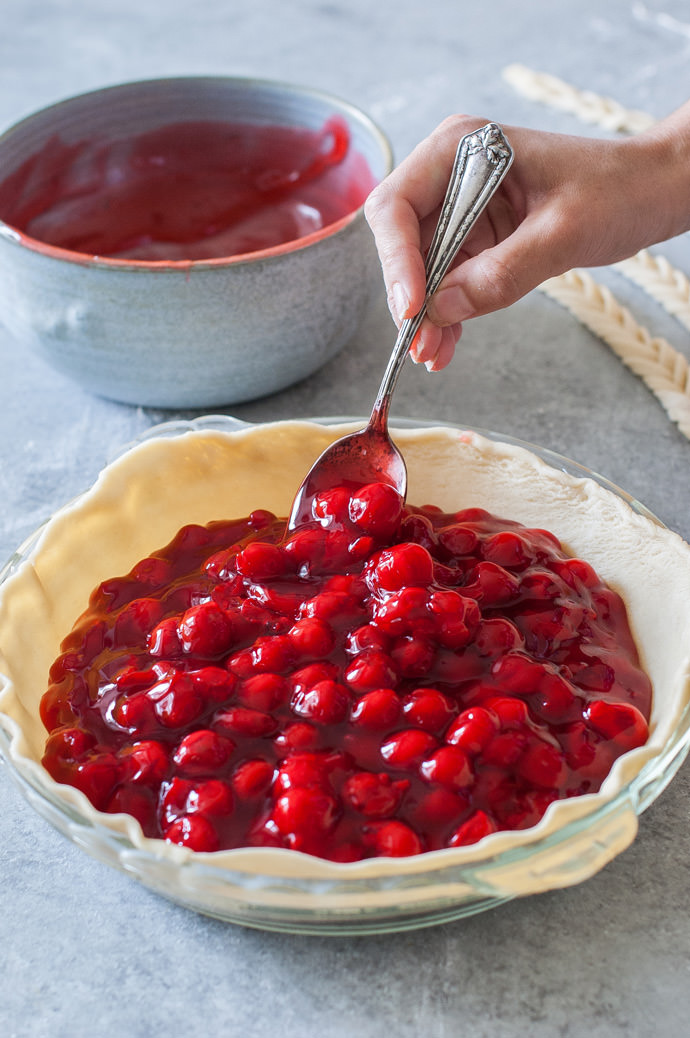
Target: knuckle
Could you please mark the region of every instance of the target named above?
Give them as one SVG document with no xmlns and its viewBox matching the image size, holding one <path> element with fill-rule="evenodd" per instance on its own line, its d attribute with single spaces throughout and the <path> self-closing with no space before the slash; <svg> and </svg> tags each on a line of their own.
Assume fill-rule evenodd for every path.
<svg viewBox="0 0 690 1038">
<path fill-rule="evenodd" d="M 387 181 L 383 181 L 373 188 L 364 203 L 364 214 L 367 221 L 372 227 L 378 223 L 380 219 L 388 209 L 391 201 L 391 192 Z"/>
<path fill-rule="evenodd" d="M 505 307 L 515 302 L 523 293 L 520 280 L 514 268 L 500 258 L 481 253 L 475 260 L 474 276 L 471 284 L 465 286 L 466 294 L 478 315 L 485 314 L 491 310 Z"/>
</svg>

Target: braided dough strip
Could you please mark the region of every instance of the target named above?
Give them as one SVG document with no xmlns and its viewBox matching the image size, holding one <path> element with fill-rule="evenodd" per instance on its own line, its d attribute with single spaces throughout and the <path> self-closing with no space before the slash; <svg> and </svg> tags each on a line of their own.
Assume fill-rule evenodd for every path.
<svg viewBox="0 0 690 1038">
<path fill-rule="evenodd" d="M 655 119 L 642 111 L 627 109 L 613 99 L 602 97 L 590 91 L 579 90 L 554 76 L 532 70 L 520 64 L 512 64 L 503 69 L 503 77 L 518 93 L 530 99 L 573 114 L 585 122 L 598 125 L 607 130 L 633 134 L 641 132 L 654 124 Z"/>
<path fill-rule="evenodd" d="M 690 440 L 690 371 L 687 360 L 662 337 L 653 338 L 648 331 L 636 321 L 628 310 L 620 304 L 606 287 L 599 284 L 584 270 L 572 270 L 560 276 L 547 280 L 538 289 L 567 309 L 586 327 L 603 340 L 632 371 L 641 378 L 658 399 L 685 436 Z"/>
<path fill-rule="evenodd" d="M 643 250 L 632 257 L 614 265 L 614 269 L 618 270 L 640 287 L 683 325 L 690 332 L 690 281 L 686 275 L 672 266 L 668 260 L 661 256 L 652 254 L 647 250 Z"/>
</svg>

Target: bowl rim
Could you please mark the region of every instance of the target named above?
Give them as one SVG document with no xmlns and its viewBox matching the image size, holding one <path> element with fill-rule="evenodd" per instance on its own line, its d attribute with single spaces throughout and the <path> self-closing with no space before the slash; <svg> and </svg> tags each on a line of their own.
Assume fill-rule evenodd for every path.
<svg viewBox="0 0 690 1038">
<path fill-rule="evenodd" d="M 149 260 L 127 259 L 89 254 L 49 244 L 26 233 L 0 217 L 0 240 L 46 257 L 88 268 L 161 273 L 175 273 L 253 264 L 259 261 L 274 261 L 344 232 L 351 224 L 363 221 L 364 203 L 352 211 L 312 233 L 269 248 L 227 256 L 193 260 Z M 253 87 L 266 90 L 284 90 L 292 95 L 317 99 L 337 110 L 365 128 L 379 148 L 384 164 L 383 180 L 394 168 L 394 156 L 391 141 L 379 124 L 364 109 L 334 93 L 322 89 L 277 79 L 247 76 L 191 75 L 143 78 L 109 85 L 67 96 L 35 110 L 0 131 L 0 147 L 13 134 L 23 129 L 39 118 L 83 100 L 107 100 L 108 95 L 121 91 L 153 86 L 165 87 L 212 84 L 235 85 L 240 88 Z"/>
</svg>

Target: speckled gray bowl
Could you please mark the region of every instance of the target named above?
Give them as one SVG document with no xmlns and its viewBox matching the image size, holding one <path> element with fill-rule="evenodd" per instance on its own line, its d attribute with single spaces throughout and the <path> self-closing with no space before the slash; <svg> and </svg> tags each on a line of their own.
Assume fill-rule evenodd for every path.
<svg viewBox="0 0 690 1038">
<path fill-rule="evenodd" d="M 240 402 L 270 394 L 311 374 L 336 354 L 352 337 L 381 278 L 373 242 L 360 207 L 322 230 L 287 244 L 238 257 L 190 261 L 144 261 L 101 258 L 46 245 L 0 220 L 0 319 L 20 343 L 32 347 L 50 364 L 92 392 L 124 402 L 164 407 L 206 407 Z M 258 123 L 319 129 L 334 113 L 347 121 L 352 148 L 364 158 L 377 182 L 390 172 L 393 157 L 386 137 L 365 114 L 348 103 L 314 90 L 265 80 L 214 77 L 190 77 L 139 82 L 111 87 L 63 101 L 26 118 L 0 136 L 0 170 L 4 180 L 55 135 L 68 144 L 93 136 L 138 134 L 184 119 Z"/>
</svg>

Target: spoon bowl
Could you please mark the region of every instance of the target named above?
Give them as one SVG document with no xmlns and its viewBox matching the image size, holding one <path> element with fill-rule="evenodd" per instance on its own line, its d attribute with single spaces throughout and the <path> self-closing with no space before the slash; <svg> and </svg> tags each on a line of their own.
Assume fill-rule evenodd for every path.
<svg viewBox="0 0 690 1038">
<path fill-rule="evenodd" d="M 393 486 L 404 500 L 406 495 L 407 477 L 404 459 L 390 437 L 387 425 L 391 399 L 400 371 L 426 312 L 428 301 L 434 294 L 472 228 L 499 186 L 512 162 L 513 151 L 499 126 L 492 122 L 462 138 L 458 146 L 448 187 L 432 242 L 426 260 L 426 299 L 417 315 L 402 322 L 368 423 L 364 429 L 337 440 L 318 458 L 305 478 L 294 500 L 288 522 L 290 531 L 312 520 L 312 504 L 317 495 L 337 485 L 355 487 L 378 481 Z"/>
<path fill-rule="evenodd" d="M 301 486 L 293 504 L 288 528 L 293 529 L 312 520 L 312 503 L 319 494 L 335 485 L 355 488 L 374 482 L 385 483 L 395 488 L 401 496 L 405 496 L 407 481 L 406 465 L 402 454 L 390 437 L 385 424 L 371 420 L 365 428 L 340 438 L 326 449 L 311 469 Z"/>
</svg>

